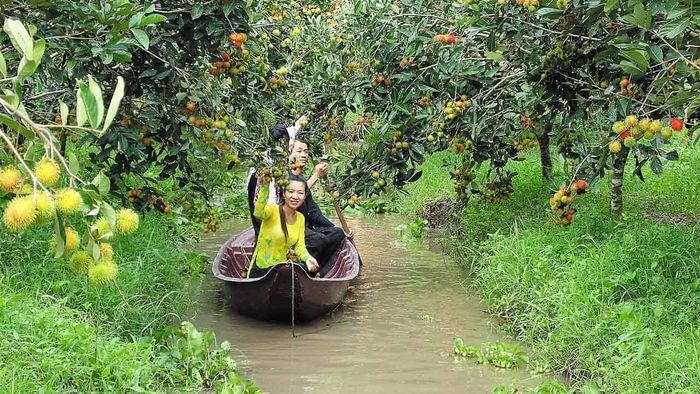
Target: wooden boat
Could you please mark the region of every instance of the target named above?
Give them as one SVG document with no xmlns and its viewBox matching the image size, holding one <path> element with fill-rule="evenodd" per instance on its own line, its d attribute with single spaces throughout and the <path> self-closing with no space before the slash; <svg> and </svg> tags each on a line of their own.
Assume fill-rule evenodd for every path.
<svg viewBox="0 0 700 394">
<path fill-rule="evenodd" d="M 254 250 L 255 240 L 254 229 L 250 228 L 228 240 L 220 249 L 212 265 L 213 272 L 216 277 L 226 282 L 226 293 L 233 308 L 242 314 L 265 320 L 290 321 L 293 315 L 298 321 L 309 321 L 333 311 L 340 305 L 351 282 L 360 273 L 360 258 L 357 250 L 351 240 L 345 239 L 338 251 L 320 273 L 320 278 L 312 277 L 298 264 L 284 263 L 274 266 L 264 277 L 245 279 L 245 272 Z M 292 287 L 295 291 L 292 298 Z"/>
</svg>

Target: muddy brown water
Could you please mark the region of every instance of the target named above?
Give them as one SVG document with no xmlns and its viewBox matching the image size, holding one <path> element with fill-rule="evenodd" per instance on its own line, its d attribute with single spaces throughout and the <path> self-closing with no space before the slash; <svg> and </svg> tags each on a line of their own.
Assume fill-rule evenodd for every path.
<svg viewBox="0 0 700 394">
<path fill-rule="evenodd" d="M 533 387 L 545 380 L 534 377 L 523 367 L 506 370 L 478 364 L 472 360 L 456 361 L 452 353 L 454 339 L 459 336 L 468 344 L 479 346 L 485 342 L 510 341 L 490 321 L 479 298 L 468 287 L 468 275 L 447 256 L 425 245 L 401 241 L 395 227 L 402 223 L 402 218 L 395 216 L 381 216 L 349 220 L 349 225 L 354 230 L 356 243 L 364 262 L 362 274 L 351 287 L 341 307 L 332 314 L 313 322 L 296 326 L 294 338 L 289 324 L 257 321 L 237 314 L 226 305 L 221 282 L 210 273 L 202 280 L 198 299 L 190 318 L 200 330 L 214 330 L 218 341 L 228 340 L 233 346 L 232 352 L 241 373 L 253 380 L 265 393 L 491 393 L 496 386 Z M 216 233 L 204 235 L 193 249 L 213 258 L 221 245 L 232 235 L 246 228 L 250 224 L 244 220 L 230 220 Z"/>
</svg>

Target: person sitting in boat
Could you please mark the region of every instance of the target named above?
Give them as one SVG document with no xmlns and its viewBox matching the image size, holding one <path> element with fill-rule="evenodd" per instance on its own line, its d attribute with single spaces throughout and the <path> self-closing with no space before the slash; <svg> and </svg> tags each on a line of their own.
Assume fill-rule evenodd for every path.
<svg viewBox="0 0 700 394">
<path fill-rule="evenodd" d="M 261 184 L 258 199 L 255 205 L 254 216 L 261 221 L 260 231 L 251 263 L 248 269 L 248 278 L 262 277 L 273 266 L 287 261 L 288 251 L 292 248 L 300 260 L 304 262 L 307 270 L 312 273 L 317 272 L 320 267 L 317 261 L 308 251 L 305 242 L 305 217 L 297 209 L 303 204 L 308 191 L 306 182 L 303 177 L 291 174 L 288 178 L 289 182 L 284 191 L 283 205 L 267 203 L 270 190 L 270 179 L 264 176 L 257 182 Z"/>
<path fill-rule="evenodd" d="M 352 238 L 352 232 L 346 234 L 342 228 L 338 227 L 324 216 L 321 210 L 313 198 L 311 191 L 309 190 L 305 200 L 299 210 L 306 218 L 306 246 L 309 252 L 314 256 L 322 267 L 326 265 L 344 241 L 345 237 Z M 300 134 L 294 140 L 292 144 L 291 157 L 295 162 L 296 166 L 293 167 L 292 174 L 302 176 L 305 168 L 308 163 L 308 140 L 306 135 Z M 313 174 L 307 182 L 309 189 L 315 184 L 318 179 L 327 175 L 328 167 L 327 163 L 319 163 L 314 168 Z"/>
</svg>

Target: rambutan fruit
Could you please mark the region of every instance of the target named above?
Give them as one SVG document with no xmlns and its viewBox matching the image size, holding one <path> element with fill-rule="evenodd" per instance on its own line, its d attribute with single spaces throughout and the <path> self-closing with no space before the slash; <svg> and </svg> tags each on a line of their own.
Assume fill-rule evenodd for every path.
<svg viewBox="0 0 700 394">
<path fill-rule="evenodd" d="M 108 243 L 100 243 L 101 257 L 101 261 L 112 261 L 113 259 L 114 254 L 112 245 Z"/>
<path fill-rule="evenodd" d="M 0 189 L 8 192 L 14 190 L 19 184 L 21 180 L 21 174 L 17 168 L 13 166 L 9 166 L 2 169 L 0 169 Z"/>
<path fill-rule="evenodd" d="M 625 132 L 626 128 L 625 123 L 621 121 L 618 121 L 613 124 L 613 131 L 617 134 L 621 134 L 624 130 Z"/>
<path fill-rule="evenodd" d="M 650 125 L 649 128 L 650 131 L 654 133 L 657 133 L 661 131 L 662 129 L 662 123 L 658 120 L 653 120 Z"/>
<path fill-rule="evenodd" d="M 132 233 L 137 230 L 139 223 L 139 217 L 137 213 L 131 209 L 127 208 L 124 208 L 117 211 L 116 216 L 116 229 L 118 233 L 124 234 L 128 234 Z"/>
<path fill-rule="evenodd" d="M 37 193 L 36 201 L 37 221 L 41 222 L 45 222 L 50 220 L 54 216 L 56 208 L 54 198 L 43 190 Z"/>
<path fill-rule="evenodd" d="M 112 229 L 110 224 L 108 220 L 104 217 L 100 217 L 94 224 L 96 228 L 97 233 L 95 238 L 99 238 L 103 236 L 108 233 L 112 232 Z"/>
<path fill-rule="evenodd" d="M 51 187 L 55 186 L 58 182 L 60 175 L 60 167 L 54 162 L 47 157 L 43 157 L 36 165 L 34 171 L 38 180 L 42 184 L 47 187 Z"/>
<path fill-rule="evenodd" d="M 73 228 L 67 227 L 65 229 L 65 250 L 67 253 L 77 249 L 80 244 L 80 237 L 76 231 Z"/>
<path fill-rule="evenodd" d="M 4 213 L 3 218 L 5 226 L 14 231 L 20 231 L 24 229 L 34 222 L 37 216 L 37 214 L 32 196 L 23 196 L 21 197 L 16 197 L 9 202 Z"/>
<path fill-rule="evenodd" d="M 670 127 L 675 131 L 681 131 L 684 127 L 684 121 L 678 118 L 674 118 L 670 120 Z"/>
<path fill-rule="evenodd" d="M 638 125 L 641 129 L 645 131 L 649 130 L 651 123 L 651 119 L 647 118 L 644 118 L 639 121 Z"/>
<path fill-rule="evenodd" d="M 57 190 L 56 195 L 56 206 L 58 210 L 68 215 L 73 214 L 79 212 L 82 206 L 83 202 L 82 197 L 79 192 L 73 189 L 69 188 L 65 188 Z"/>
<path fill-rule="evenodd" d="M 118 270 L 117 266 L 112 262 L 101 262 L 91 267 L 88 271 L 88 278 L 91 285 L 98 287 L 102 287 L 106 285 L 115 280 L 117 276 Z"/>
<path fill-rule="evenodd" d="M 68 266 L 71 271 L 77 274 L 87 275 L 89 271 L 95 264 L 95 263 L 92 257 L 88 252 L 84 251 L 78 251 L 72 255 L 69 261 Z"/>
</svg>

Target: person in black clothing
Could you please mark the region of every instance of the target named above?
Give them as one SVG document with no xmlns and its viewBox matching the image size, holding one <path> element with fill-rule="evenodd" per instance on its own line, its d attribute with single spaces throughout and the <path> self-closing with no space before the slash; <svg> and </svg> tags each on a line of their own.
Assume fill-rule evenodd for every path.
<svg viewBox="0 0 700 394">
<path fill-rule="evenodd" d="M 314 169 L 314 173 L 307 181 L 309 189 L 304 204 L 297 210 L 304 215 L 306 219 L 306 237 L 305 235 L 306 247 L 310 254 L 316 258 L 321 267 L 325 266 L 342 244 L 345 237 L 352 238 L 353 233 L 345 234 L 343 230 L 335 225 L 325 217 L 314 200 L 311 192 L 311 188 L 317 180 L 327 174 L 327 163 L 319 163 Z M 302 165 L 295 168 L 292 173 L 296 175 L 302 175 L 305 167 L 308 162 L 308 142 L 302 134 L 295 139 L 292 145 L 292 154 L 297 163 Z"/>
</svg>

